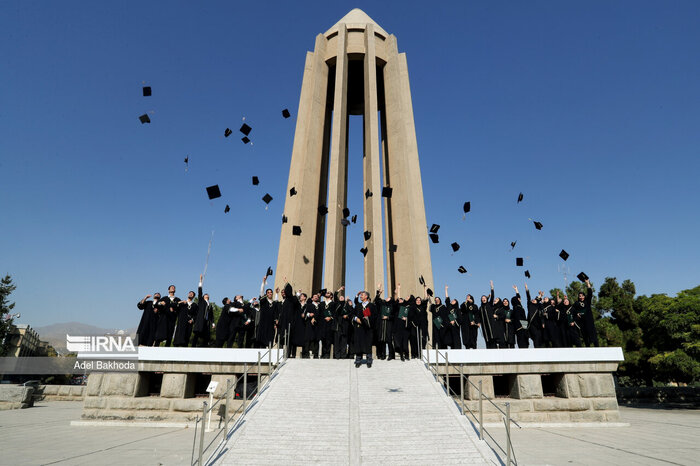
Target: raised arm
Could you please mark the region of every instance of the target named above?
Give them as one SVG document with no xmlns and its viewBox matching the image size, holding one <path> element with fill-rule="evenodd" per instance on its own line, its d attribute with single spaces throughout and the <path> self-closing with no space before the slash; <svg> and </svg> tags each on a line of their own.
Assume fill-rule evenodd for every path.
<svg viewBox="0 0 700 466">
<path fill-rule="evenodd" d="M 204 275 L 200 274 L 198 286 L 198 303 L 202 302 L 203 298 L 203 290 L 202 285 L 203 287 L 203 276 Z"/>
<path fill-rule="evenodd" d="M 489 302 L 492 306 L 494 302 L 494 287 L 492 279 L 490 282 L 490 295 Z"/>
</svg>

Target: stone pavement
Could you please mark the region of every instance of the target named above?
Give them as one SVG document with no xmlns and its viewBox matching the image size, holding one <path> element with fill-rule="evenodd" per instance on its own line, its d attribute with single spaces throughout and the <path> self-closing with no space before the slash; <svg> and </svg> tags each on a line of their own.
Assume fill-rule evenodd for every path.
<svg viewBox="0 0 700 466">
<path fill-rule="evenodd" d="M 352 361 L 291 359 L 283 366 L 278 377 L 260 397 L 260 402 L 251 409 L 241 427 L 230 437 L 225 453 L 217 458 L 214 464 L 305 464 L 314 463 L 348 465 L 363 464 L 497 464 L 497 459 L 483 441 L 479 441 L 470 425 L 419 361 L 376 361 L 370 370 L 365 366 L 356 369 Z"/>
</svg>

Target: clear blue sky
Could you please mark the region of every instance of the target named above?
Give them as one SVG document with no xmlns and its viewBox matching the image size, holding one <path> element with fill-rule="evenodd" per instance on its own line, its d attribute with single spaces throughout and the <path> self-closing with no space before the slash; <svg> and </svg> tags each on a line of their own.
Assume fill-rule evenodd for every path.
<svg viewBox="0 0 700 466">
<path fill-rule="evenodd" d="M 316 38 L 354 7 L 360 7 L 387 31 L 397 36 L 400 51 L 407 53 L 428 223 L 441 223 L 441 244 L 430 246 L 437 291 L 448 282 L 453 295 L 483 294 L 493 278 L 497 294 L 511 296 L 511 284 L 523 285 L 523 268 L 515 268 L 515 256 L 525 256 L 532 290 L 563 286 L 558 252 L 567 249 L 572 276 L 584 270 L 598 286 L 607 275 L 634 281 L 639 294 L 674 293 L 700 284 L 700 227 L 698 179 L 700 168 L 700 5 L 697 1 L 461 2 L 141 2 L 4 1 L 0 6 L 0 273 L 11 273 L 18 287 L 13 297 L 24 322 L 36 326 L 74 320 L 106 327 L 134 327 L 140 318 L 135 303 L 144 295 L 176 283 L 180 297 L 196 287 L 212 229 L 216 230 L 205 287 L 216 300 L 239 293 L 254 295 L 267 265 L 274 268 L 305 54 Z M 359 211 L 362 203 L 360 117 L 352 117 L 350 147 L 350 210 Z M 362 227 L 349 228 L 347 287 L 354 292 L 362 287 Z M 253 146 L 242 144 L 237 131 L 244 116 L 252 128 Z M 204 187 L 219 183 L 224 198 L 208 202 Z M 154 88 L 151 98 L 141 97 L 142 80 Z M 461 204 L 471 200 L 472 212 L 462 221 Z M 151 125 L 140 125 L 137 116 L 151 111 Z M 267 191 L 275 198 L 266 211 L 261 198 Z M 463 248 L 452 256 L 449 242 L 459 241 Z M 537 233 L 528 217 L 541 221 L 545 228 Z M 250 186 L 251 174 L 261 177 L 261 186 Z M 279 113 L 287 106 L 293 114 L 287 121 Z M 464 265 L 471 274 L 458 275 L 457 266 Z M 225 127 L 235 130 L 231 138 L 223 138 Z M 518 192 L 526 194 L 524 202 L 516 206 Z M 185 173 L 184 156 L 190 156 L 189 172 Z"/>
</svg>

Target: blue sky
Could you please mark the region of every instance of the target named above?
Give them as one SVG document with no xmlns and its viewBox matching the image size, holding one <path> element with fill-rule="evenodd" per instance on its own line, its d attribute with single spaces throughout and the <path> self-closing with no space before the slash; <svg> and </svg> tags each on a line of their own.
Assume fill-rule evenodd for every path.
<svg viewBox="0 0 700 466">
<path fill-rule="evenodd" d="M 11 273 L 18 287 L 12 296 L 24 322 L 36 326 L 75 320 L 100 326 L 124 328 L 136 326 L 140 315 L 134 304 L 144 295 L 176 283 L 180 297 L 197 286 L 212 229 L 215 233 L 205 287 L 216 300 L 238 293 L 253 295 L 267 266 L 275 265 L 305 52 L 313 48 L 315 35 L 323 32 L 356 6 L 398 38 L 399 49 L 407 54 L 428 224 L 441 223 L 441 244 L 430 246 L 437 291 L 448 283 L 453 295 L 483 294 L 493 278 L 497 294 L 510 296 L 512 284 L 523 285 L 523 268 L 515 268 L 515 257 L 523 256 L 531 273 L 530 289 L 547 289 L 564 284 L 558 252 L 565 248 L 572 277 L 583 269 L 597 285 L 607 276 L 633 280 L 639 294 L 669 293 L 696 286 L 700 277 L 700 225 L 698 183 L 700 168 L 700 12 L 699 2 L 484 2 L 332 2 L 87 2 L 5 1 L 0 6 L 0 232 L 0 273 Z M 361 210 L 361 119 L 351 117 L 349 209 Z M 362 288 L 362 227 L 349 228 L 347 289 Z M 255 145 L 243 145 L 236 133 L 245 116 Z M 208 202 L 204 187 L 219 183 L 224 198 Z M 471 200 L 472 212 L 462 221 L 461 204 Z M 153 97 L 141 97 L 142 81 L 153 87 Z M 140 125 L 138 115 L 151 111 L 151 125 Z M 261 198 L 268 191 L 274 198 L 267 211 Z M 537 232 L 527 218 L 541 220 L 545 229 Z M 452 256 L 450 242 L 459 241 L 462 249 Z M 261 177 L 261 186 L 250 186 L 251 174 Z M 285 121 L 279 112 L 287 106 L 293 115 Z M 223 138 L 226 126 L 235 130 L 232 138 Z M 470 274 L 458 275 L 457 266 L 464 265 Z M 521 190 L 526 200 L 515 205 Z"/>
</svg>

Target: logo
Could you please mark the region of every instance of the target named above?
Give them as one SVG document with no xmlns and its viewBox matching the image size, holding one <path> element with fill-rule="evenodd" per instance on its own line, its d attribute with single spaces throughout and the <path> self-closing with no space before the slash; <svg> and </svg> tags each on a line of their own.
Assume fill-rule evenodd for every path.
<svg viewBox="0 0 700 466">
<path fill-rule="evenodd" d="M 96 353 L 103 354 L 108 353 L 131 354 L 136 354 L 137 350 L 132 337 L 123 335 L 95 336 L 76 336 L 66 335 L 66 347 L 69 352 L 86 353 Z"/>
</svg>

